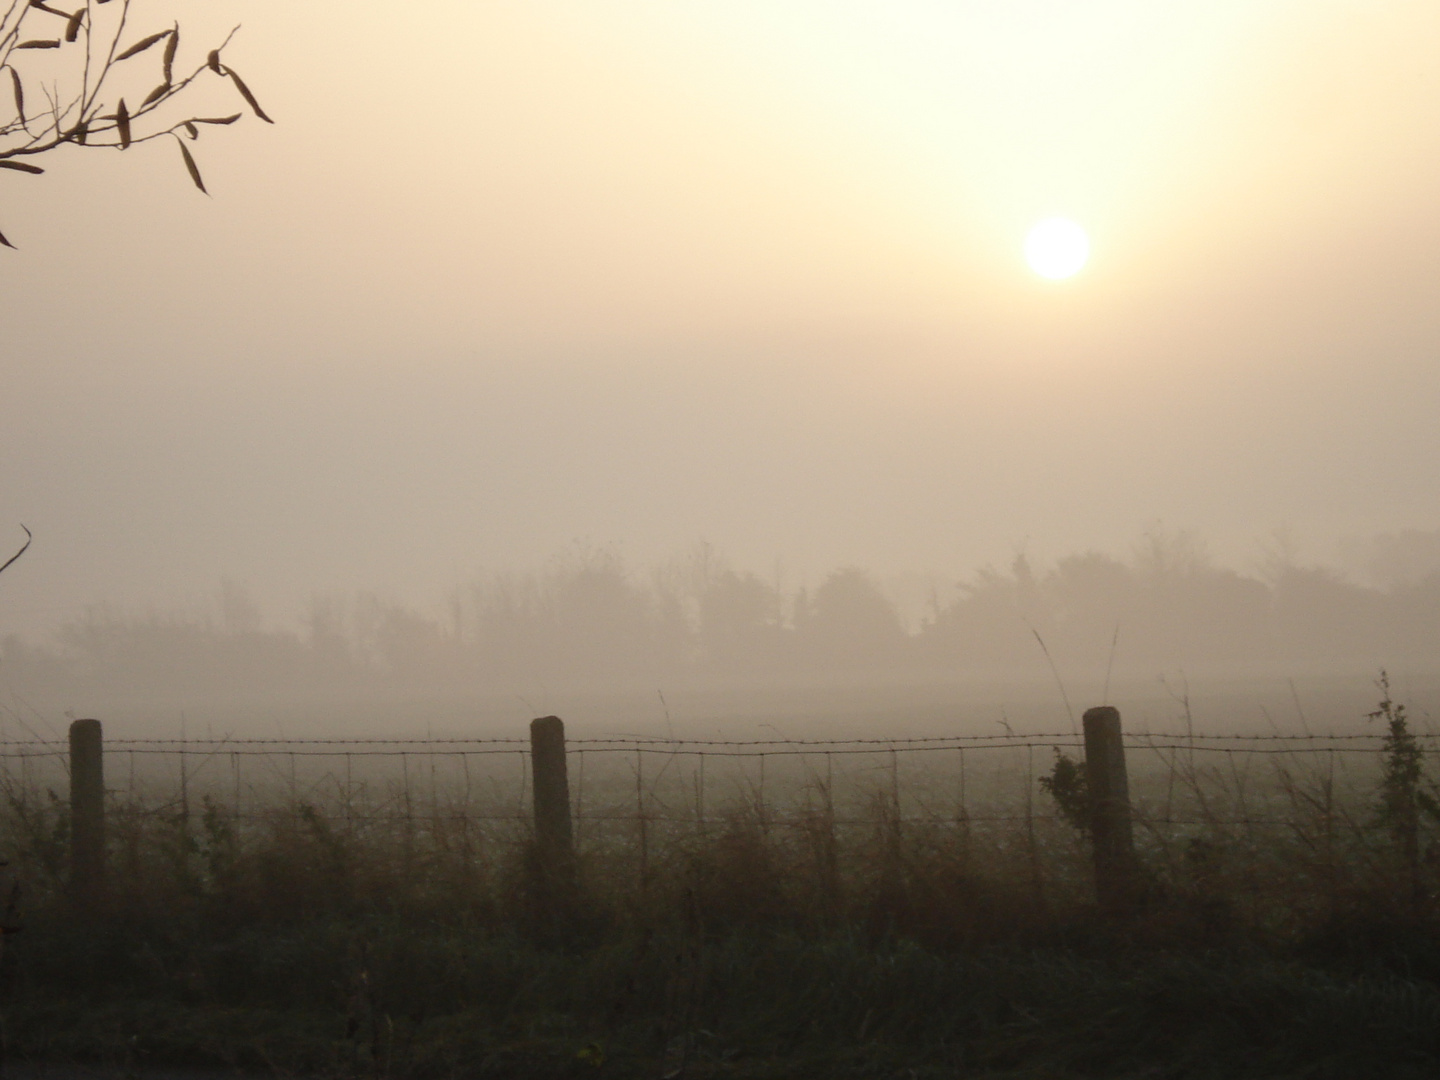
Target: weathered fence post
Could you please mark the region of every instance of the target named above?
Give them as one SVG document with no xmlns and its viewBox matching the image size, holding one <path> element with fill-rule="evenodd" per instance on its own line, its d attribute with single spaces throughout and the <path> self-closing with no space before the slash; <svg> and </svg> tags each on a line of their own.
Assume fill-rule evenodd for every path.
<svg viewBox="0 0 1440 1080">
<path fill-rule="evenodd" d="M 96 904 L 104 897 L 106 871 L 102 724 L 94 718 L 73 721 L 69 729 L 71 820 L 71 888 L 76 901 L 87 904 Z"/>
<path fill-rule="evenodd" d="M 543 896 L 543 902 L 552 915 L 561 915 L 575 885 L 575 864 L 563 721 L 554 715 L 533 720 L 530 726 L 533 788 L 535 883 Z"/>
<path fill-rule="evenodd" d="M 1122 911 L 1131 907 L 1137 898 L 1137 866 L 1135 858 L 1124 746 L 1119 711 L 1113 707 L 1103 706 L 1087 710 L 1083 717 L 1086 780 L 1090 798 L 1091 827 L 1098 899 L 1102 907 L 1111 911 Z"/>
</svg>

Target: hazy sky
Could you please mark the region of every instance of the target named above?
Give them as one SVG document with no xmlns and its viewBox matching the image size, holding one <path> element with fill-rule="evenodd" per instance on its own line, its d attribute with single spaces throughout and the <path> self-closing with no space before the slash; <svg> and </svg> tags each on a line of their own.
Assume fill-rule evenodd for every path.
<svg viewBox="0 0 1440 1080">
<path fill-rule="evenodd" d="M 195 192 L 172 145 L 52 155 L 45 177 L 0 173 L 0 227 L 22 250 L 0 252 L 0 545 L 37 533 L 32 554 L 0 579 L 0 630 L 47 628 L 99 599 L 133 611 L 199 604 L 227 577 L 246 583 L 275 615 L 294 615 L 313 590 L 368 588 L 427 605 L 484 569 L 535 566 L 574 540 L 613 545 L 642 565 L 708 540 L 738 563 L 802 582 L 839 563 L 956 574 L 1027 545 L 1039 557 L 1092 547 L 1120 553 L 1153 522 L 1200 530 L 1220 556 L 1243 566 L 1276 526 L 1292 527 L 1310 557 L 1327 558 L 1340 537 L 1440 525 L 1440 7 L 1431 0 L 1227 0 L 1159 4 L 1137 0 L 439 0 L 420 6 L 329 0 L 136 0 L 160 26 L 178 15 L 191 63 L 234 21 L 244 26 L 227 56 L 278 122 L 207 131 L 195 150 L 213 198 Z M 1039 279 L 1021 257 L 1026 229 L 1058 213 L 1090 231 L 1092 262 L 1068 282 Z"/>
</svg>

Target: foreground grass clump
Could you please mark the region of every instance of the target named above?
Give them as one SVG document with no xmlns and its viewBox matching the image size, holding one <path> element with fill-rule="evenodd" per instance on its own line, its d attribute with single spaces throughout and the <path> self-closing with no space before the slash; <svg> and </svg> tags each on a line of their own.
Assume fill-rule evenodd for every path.
<svg viewBox="0 0 1440 1080">
<path fill-rule="evenodd" d="M 1221 830 L 1146 851 L 1150 890 L 1141 911 L 1124 921 L 1102 918 L 1091 903 L 1085 849 L 1063 820 L 914 827 L 877 802 L 865 827 L 845 829 L 824 802 L 782 824 L 761 805 L 740 808 L 704 828 L 671 835 L 591 834 L 582 850 L 577 891 L 558 900 L 539 889 L 523 832 L 486 831 L 460 812 L 374 824 L 338 821 L 301 802 L 241 820 L 208 802 L 197 813 L 119 805 L 112 816 L 109 894 L 96 908 L 74 905 L 63 889 L 65 806 L 12 793 L 6 840 L 28 889 L 24 933 L 13 938 L 0 965 L 0 1001 L 11 1058 L 108 1064 L 133 1072 L 148 1065 L 197 1065 L 340 1077 L 578 1076 L 1399 1077 L 1440 1075 L 1440 929 L 1432 870 L 1390 857 L 1389 847 L 1336 849 L 1308 863 L 1281 845 L 1261 849 Z"/>
</svg>

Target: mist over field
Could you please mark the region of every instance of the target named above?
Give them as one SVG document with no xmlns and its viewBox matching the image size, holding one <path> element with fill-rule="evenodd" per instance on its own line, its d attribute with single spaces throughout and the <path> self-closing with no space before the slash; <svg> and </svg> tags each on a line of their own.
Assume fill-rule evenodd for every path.
<svg viewBox="0 0 1440 1080">
<path fill-rule="evenodd" d="M 1354 723 L 1382 665 L 1422 692 L 1439 641 L 1440 385 L 1437 10 L 1430 2 L 1227 0 L 1195 9 L 1136 4 L 845 2 L 432 4 L 421 10 L 136 0 L 134 25 L 186 26 L 174 63 L 193 66 L 244 17 L 224 56 L 263 103 L 265 123 L 214 71 L 195 86 L 194 108 L 243 117 L 194 141 L 203 196 L 169 138 L 116 153 L 60 145 L 39 177 L 0 170 L 0 346 L 0 556 L 34 529 L 35 546 L 0 578 L 0 695 L 7 723 L 90 713 L 135 724 L 294 725 L 461 726 L 557 711 L 626 724 L 707 717 L 851 715 L 853 723 L 995 723 L 1000 708 L 1060 711 L 1110 694 L 1158 723 L 1175 712 L 1169 686 L 1216 687 L 1214 723 L 1296 715 L 1287 680 L 1349 687 L 1335 722 Z M 1088 237 L 1088 262 L 1061 281 L 1026 264 L 1027 229 L 1057 215 Z M 131 104 L 150 91 L 159 48 L 124 61 Z"/>
<path fill-rule="evenodd" d="M 686 736 L 705 730 L 894 736 L 983 731 L 1002 723 L 1022 732 L 1063 730 L 1078 709 L 1107 700 L 1123 705 L 1132 728 L 1162 730 L 1198 719 L 1207 730 L 1362 730 L 1380 670 L 1387 669 L 1420 717 L 1427 717 L 1440 674 L 1433 643 L 1440 638 L 1440 534 L 1413 532 L 1350 545 L 1348 570 L 1299 562 L 1281 535 L 1250 574 L 1217 565 L 1194 534 L 1155 530 L 1140 538 L 1123 558 L 1089 551 L 1041 563 L 1019 552 L 1007 566 L 983 568 L 958 581 L 937 575 L 882 578 L 856 566 L 833 569 L 810 588 L 736 566 L 704 542 L 660 566 L 632 566 L 612 549 L 574 545 L 530 573 L 497 573 L 454 587 L 444 603 L 427 610 L 368 592 L 314 594 L 298 626 L 270 619 L 242 585 L 224 581 L 210 600 L 182 610 L 139 614 L 97 605 L 47 637 L 10 634 L 0 644 L 0 717 L 11 731 L 52 728 L 61 714 L 120 718 L 128 736 L 193 732 L 305 736 L 507 732 L 532 716 L 561 711 L 577 731 L 641 731 Z"/>
</svg>

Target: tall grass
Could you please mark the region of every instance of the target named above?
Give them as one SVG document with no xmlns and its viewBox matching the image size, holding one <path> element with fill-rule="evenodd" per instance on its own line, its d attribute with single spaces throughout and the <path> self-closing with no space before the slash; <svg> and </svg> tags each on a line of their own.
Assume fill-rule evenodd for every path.
<svg viewBox="0 0 1440 1080">
<path fill-rule="evenodd" d="M 21 1057 L 90 1059 L 130 1067 L 162 1060 L 376 1076 L 527 1075 L 787 1075 L 1192 1076 L 1401 1075 L 1440 1062 L 1440 869 L 1428 856 L 1430 819 L 1417 817 L 1413 845 L 1384 813 L 1393 755 L 1204 753 L 1163 740 L 1132 739 L 1132 767 L 1146 900 L 1130 920 L 1107 918 L 1095 907 L 1086 835 L 1031 775 L 986 788 L 973 764 L 958 799 L 954 773 L 905 773 L 884 753 L 845 792 L 831 769 L 806 766 L 784 780 L 755 771 L 700 785 L 679 768 L 590 771 L 580 798 L 578 900 L 559 923 L 540 903 L 523 803 L 500 791 L 481 813 L 473 785 L 448 787 L 417 768 L 368 798 L 290 777 L 262 799 L 198 785 L 137 784 L 111 794 L 109 895 L 101 913 L 81 911 L 67 900 L 68 804 L 34 779 L 5 774 L 0 840 L 25 888 L 25 929 L 4 956 L 0 979 L 11 1049 Z"/>
</svg>

